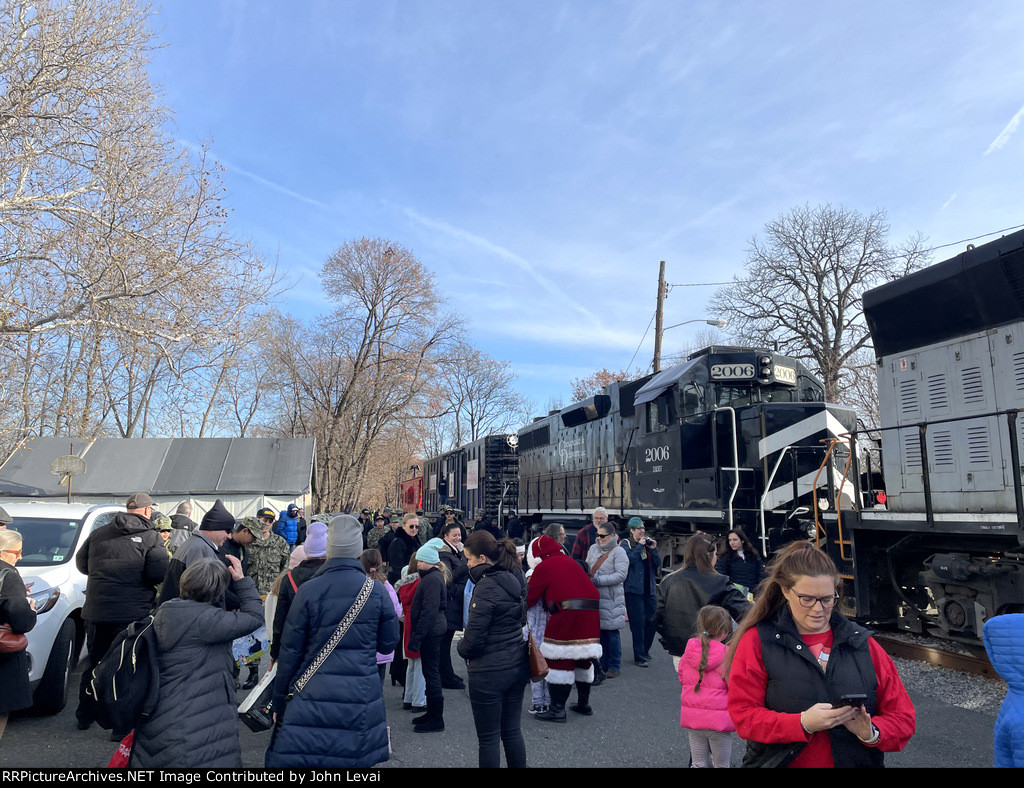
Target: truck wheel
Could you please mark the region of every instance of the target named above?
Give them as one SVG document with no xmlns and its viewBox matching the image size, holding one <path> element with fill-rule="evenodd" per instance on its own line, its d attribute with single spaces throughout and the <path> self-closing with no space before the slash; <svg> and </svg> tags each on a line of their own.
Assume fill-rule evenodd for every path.
<svg viewBox="0 0 1024 788">
<path fill-rule="evenodd" d="M 55 714 L 64 709 L 68 702 L 70 691 L 70 675 L 75 665 L 76 626 L 73 620 L 68 619 L 63 624 L 55 640 L 42 678 L 34 694 L 34 704 L 36 709 L 45 714 Z"/>
</svg>

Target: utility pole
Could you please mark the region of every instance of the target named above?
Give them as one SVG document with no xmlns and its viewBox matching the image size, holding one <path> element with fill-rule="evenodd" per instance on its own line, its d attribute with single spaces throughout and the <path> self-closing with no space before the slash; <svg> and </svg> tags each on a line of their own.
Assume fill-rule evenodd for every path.
<svg viewBox="0 0 1024 788">
<path fill-rule="evenodd" d="M 663 328 L 663 309 L 665 294 L 665 261 L 661 261 L 660 265 L 657 296 L 656 307 L 656 325 L 655 342 L 653 364 L 653 371 L 656 375 L 660 371 L 661 353 L 661 348 Z"/>
</svg>

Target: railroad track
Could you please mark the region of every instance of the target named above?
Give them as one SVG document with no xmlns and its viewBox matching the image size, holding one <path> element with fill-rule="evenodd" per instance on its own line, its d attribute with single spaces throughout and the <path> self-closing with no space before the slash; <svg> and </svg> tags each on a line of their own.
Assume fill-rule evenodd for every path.
<svg viewBox="0 0 1024 788">
<path fill-rule="evenodd" d="M 890 656 L 922 661 L 937 667 L 960 671 L 989 678 L 1000 679 L 998 673 L 994 670 L 986 656 L 951 652 L 935 646 L 927 646 L 889 637 L 876 632 L 874 638 Z"/>
</svg>

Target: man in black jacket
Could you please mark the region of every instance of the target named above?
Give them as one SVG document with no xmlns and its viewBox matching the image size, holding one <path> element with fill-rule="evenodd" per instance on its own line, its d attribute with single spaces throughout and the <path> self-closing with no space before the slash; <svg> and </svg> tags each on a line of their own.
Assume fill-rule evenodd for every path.
<svg viewBox="0 0 1024 788">
<path fill-rule="evenodd" d="M 235 518 L 226 509 L 221 500 L 217 499 L 213 507 L 203 517 L 198 531 L 180 548 L 176 550 L 169 563 L 166 578 L 161 589 L 159 601 L 162 603 L 179 597 L 179 582 L 181 576 L 187 567 L 200 558 L 212 558 L 223 561 L 220 549 L 229 538 L 235 528 Z M 226 608 L 226 599 L 223 595 L 219 602 L 219 607 Z"/>
<path fill-rule="evenodd" d="M 116 514 L 111 522 L 98 528 L 89 535 L 76 556 L 77 569 L 88 576 L 85 602 L 82 613 L 86 626 L 88 662 L 82 678 L 76 715 L 79 729 L 88 729 L 94 720 L 94 700 L 86 694 L 92 672 L 119 633 L 131 623 L 146 617 L 156 605 L 156 588 L 163 580 L 168 567 L 168 555 L 162 538 L 152 526 L 150 519 L 154 503 L 148 494 L 140 492 L 131 496 L 126 504 L 127 512 Z M 112 740 L 120 741 L 128 731 L 113 731 Z"/>
</svg>

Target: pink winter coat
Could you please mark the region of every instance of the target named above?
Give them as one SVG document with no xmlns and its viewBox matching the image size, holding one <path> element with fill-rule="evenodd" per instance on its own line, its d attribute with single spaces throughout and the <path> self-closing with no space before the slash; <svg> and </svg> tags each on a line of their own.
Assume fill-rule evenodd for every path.
<svg viewBox="0 0 1024 788">
<path fill-rule="evenodd" d="M 681 727 L 696 730 L 708 730 L 732 733 L 735 729 L 727 710 L 728 691 L 723 671 L 723 663 L 727 649 L 723 642 L 710 640 L 708 660 L 699 692 L 693 692 L 698 680 L 698 669 L 701 661 L 702 647 L 700 638 L 690 638 L 679 664 L 679 679 L 682 686 L 680 723 Z"/>
</svg>

